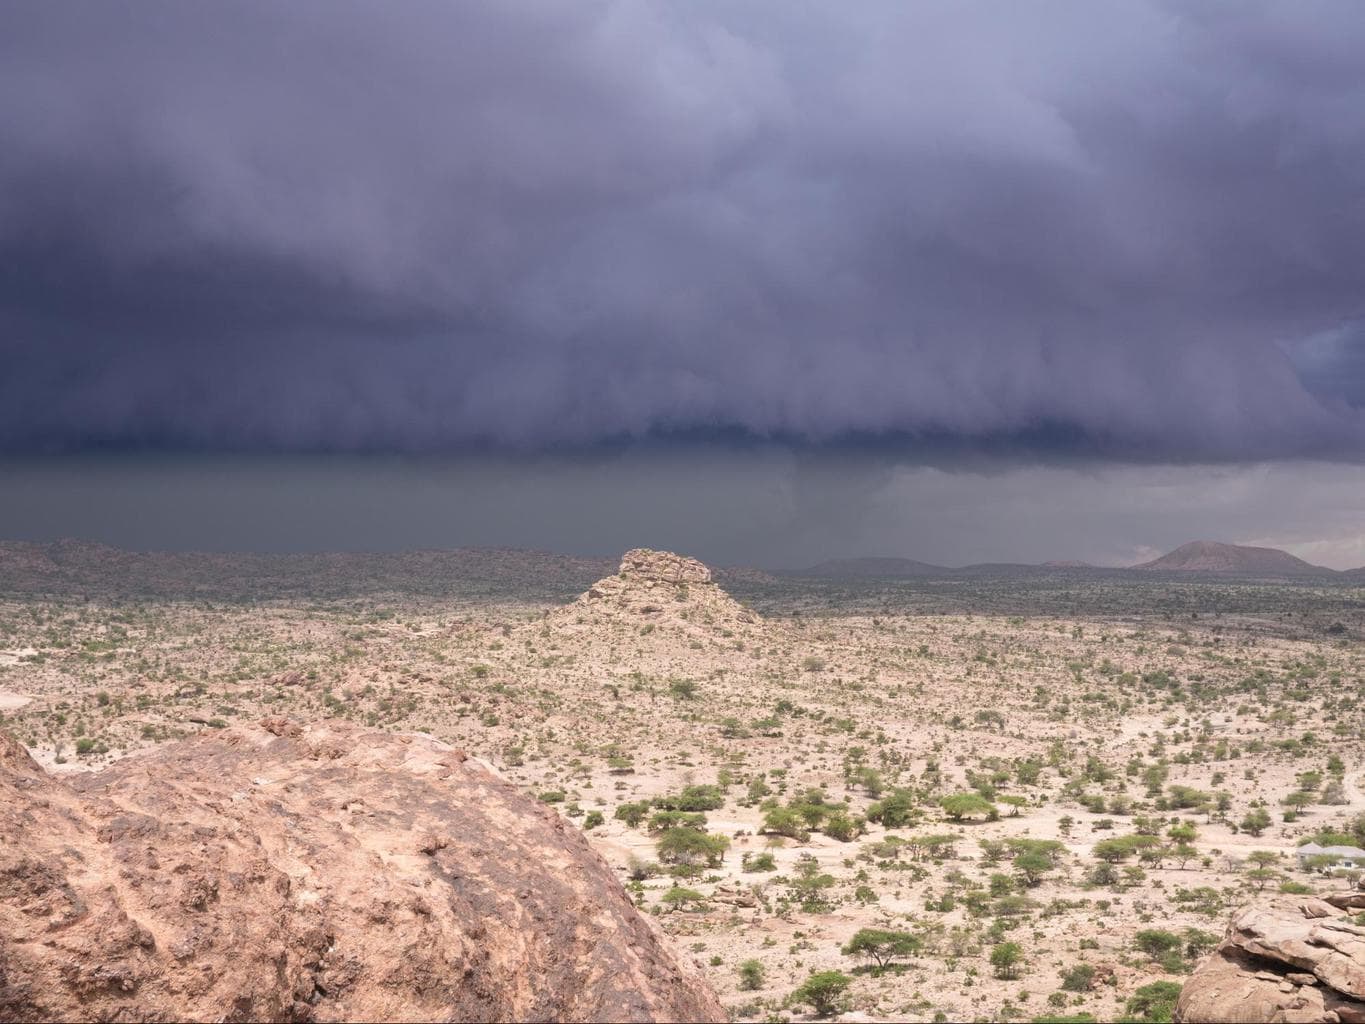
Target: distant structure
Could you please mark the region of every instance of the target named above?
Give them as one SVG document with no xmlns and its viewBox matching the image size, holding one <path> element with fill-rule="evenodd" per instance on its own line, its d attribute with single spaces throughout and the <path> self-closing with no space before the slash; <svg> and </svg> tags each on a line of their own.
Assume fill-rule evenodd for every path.
<svg viewBox="0 0 1365 1024">
<path fill-rule="evenodd" d="M 1306 867 L 1312 858 L 1324 856 L 1335 858 L 1333 862 L 1324 866 L 1330 868 L 1350 868 L 1365 867 L 1365 850 L 1352 846 L 1323 846 L 1311 842 L 1297 848 L 1296 854 L 1301 868 Z"/>
</svg>

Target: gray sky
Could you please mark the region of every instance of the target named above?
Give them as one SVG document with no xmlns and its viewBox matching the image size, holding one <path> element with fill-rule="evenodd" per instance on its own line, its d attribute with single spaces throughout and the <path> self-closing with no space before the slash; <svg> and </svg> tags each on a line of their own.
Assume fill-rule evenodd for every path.
<svg viewBox="0 0 1365 1024">
<path fill-rule="evenodd" d="M 24 0 L 0 7 L 0 453 L 14 458 L 233 454 L 247 460 L 370 453 L 510 477 L 503 490 L 557 488 L 569 508 L 601 518 L 580 496 L 605 472 L 630 506 L 648 510 L 668 486 L 631 493 L 625 471 L 585 468 L 693 458 L 707 498 L 676 529 L 730 506 L 786 535 L 753 534 L 764 550 L 872 548 L 931 556 L 896 531 L 938 507 L 952 520 L 931 536 L 965 558 L 1053 553 L 1050 522 L 1011 529 L 1002 540 L 951 541 L 972 502 L 1046 509 L 1050 487 L 1112 511 L 1113 529 L 1089 557 L 1110 558 L 1165 531 L 1122 528 L 1123 509 L 1177 480 L 1161 515 L 1190 517 L 1171 537 L 1330 534 L 1343 503 L 1359 518 L 1365 436 L 1365 6 L 1341 2 L 865 3 L 474 0 L 380 5 L 339 0 L 192 5 L 146 0 L 120 5 Z M 514 542 L 546 546 L 596 525 L 551 523 L 510 508 L 486 523 L 525 523 Z M 1250 497 L 1269 486 L 1257 514 L 1205 526 L 1206 493 Z M 851 495 L 816 498 L 812 466 L 849 462 Z M 1292 480 L 1321 520 L 1313 527 L 1269 481 Z M 0 509 L 0 532 L 30 532 L 72 510 L 27 519 Z M 727 526 L 698 541 L 728 552 L 745 536 Z M 279 481 L 281 502 L 300 479 L 331 479 L 328 463 Z"/>
<path fill-rule="evenodd" d="M 284 550 L 375 550 L 476 545 L 539 547 L 568 553 L 613 556 L 637 544 L 680 550 L 714 563 L 794 568 L 828 558 L 884 553 L 952 565 L 981 561 L 1080 559 L 1108 565 L 1132 564 L 1197 537 L 1282 547 L 1312 561 L 1339 569 L 1365 565 L 1365 467 L 1305 462 L 1224 466 L 1022 465 L 1010 460 L 974 463 L 970 469 L 893 464 L 883 457 L 810 455 L 777 448 L 731 451 L 673 447 L 662 452 L 650 446 L 605 457 L 425 459 L 371 457 L 111 458 L 0 463 L 0 537 L 38 539 L 77 536 L 137 549 Z"/>
</svg>

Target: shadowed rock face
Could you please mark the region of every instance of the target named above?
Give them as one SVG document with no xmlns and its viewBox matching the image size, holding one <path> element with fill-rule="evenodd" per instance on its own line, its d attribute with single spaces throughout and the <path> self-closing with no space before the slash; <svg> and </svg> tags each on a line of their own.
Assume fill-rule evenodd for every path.
<svg viewBox="0 0 1365 1024">
<path fill-rule="evenodd" d="M 1180 1022 L 1304 1022 L 1365 1022 L 1365 929 L 1354 924 L 1349 914 L 1365 907 L 1365 891 L 1330 893 L 1322 898 L 1280 898 L 1242 908 L 1234 914 L 1223 942 L 1183 986 L 1174 1017 Z"/>
<path fill-rule="evenodd" d="M 723 1010 L 705 983 L 681 967 L 659 932 L 635 910 L 612 873 L 573 826 L 452 748 L 426 736 L 371 733 L 337 725 L 308 729 L 278 719 L 181 743 L 61 782 L 46 775 L 8 735 L 0 738 L 0 1019 L 239 1020 L 725 1020 Z"/>
</svg>

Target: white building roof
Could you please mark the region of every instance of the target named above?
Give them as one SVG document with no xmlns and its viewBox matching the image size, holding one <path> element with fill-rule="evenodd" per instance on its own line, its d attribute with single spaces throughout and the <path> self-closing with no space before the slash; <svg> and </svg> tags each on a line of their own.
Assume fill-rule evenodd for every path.
<svg viewBox="0 0 1365 1024">
<path fill-rule="evenodd" d="M 1301 857 L 1324 855 L 1348 859 L 1365 859 L 1365 850 L 1352 846 L 1332 846 L 1324 847 L 1311 842 L 1297 848 L 1296 854 Z"/>
</svg>

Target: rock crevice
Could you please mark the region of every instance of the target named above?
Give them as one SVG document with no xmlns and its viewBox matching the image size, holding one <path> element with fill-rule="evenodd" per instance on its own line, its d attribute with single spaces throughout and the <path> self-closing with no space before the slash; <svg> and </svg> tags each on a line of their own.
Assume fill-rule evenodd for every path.
<svg viewBox="0 0 1365 1024">
<path fill-rule="evenodd" d="M 1233 915 L 1223 942 L 1198 968 L 1183 987 L 1174 1015 L 1177 1022 L 1218 1024 L 1237 1022 L 1298 1022 L 1302 1024 L 1327 1024 L 1331 1022 L 1365 1022 L 1365 928 L 1355 924 L 1351 912 L 1365 908 L 1365 890 L 1328 893 L 1321 897 L 1283 897 L 1241 908 Z"/>
</svg>

